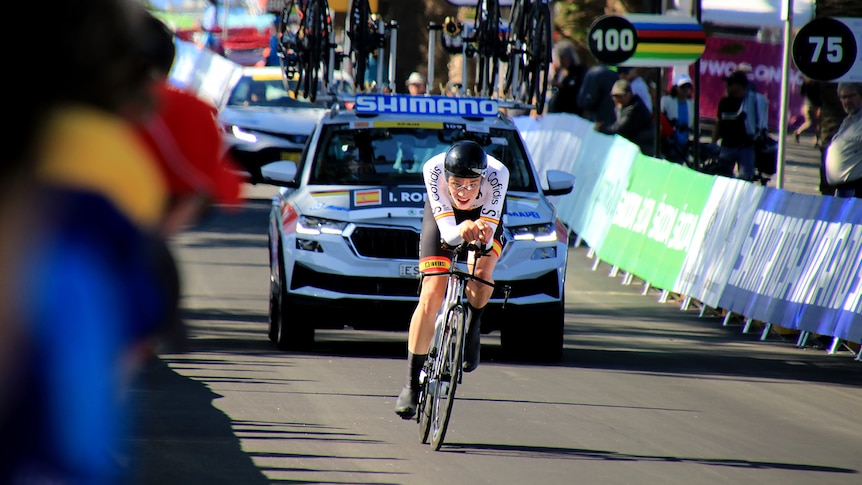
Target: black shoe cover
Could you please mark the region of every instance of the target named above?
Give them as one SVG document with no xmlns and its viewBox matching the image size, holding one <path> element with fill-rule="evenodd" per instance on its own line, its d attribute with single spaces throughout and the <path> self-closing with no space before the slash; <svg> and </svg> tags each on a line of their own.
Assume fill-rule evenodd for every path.
<svg viewBox="0 0 862 485">
<path fill-rule="evenodd" d="M 418 397 L 417 393 L 409 387 L 404 387 L 398 397 L 396 402 L 395 413 L 403 419 L 410 419 L 414 417 L 416 413 Z"/>
</svg>

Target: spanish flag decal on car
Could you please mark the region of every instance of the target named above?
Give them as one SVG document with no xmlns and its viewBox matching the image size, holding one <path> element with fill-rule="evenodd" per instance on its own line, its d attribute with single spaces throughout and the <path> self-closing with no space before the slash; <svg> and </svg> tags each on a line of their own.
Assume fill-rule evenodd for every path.
<svg viewBox="0 0 862 485">
<path fill-rule="evenodd" d="M 380 205 L 382 200 L 381 193 L 381 189 L 373 189 L 369 190 L 357 190 L 353 192 L 353 202 L 356 207 L 375 205 Z"/>
</svg>

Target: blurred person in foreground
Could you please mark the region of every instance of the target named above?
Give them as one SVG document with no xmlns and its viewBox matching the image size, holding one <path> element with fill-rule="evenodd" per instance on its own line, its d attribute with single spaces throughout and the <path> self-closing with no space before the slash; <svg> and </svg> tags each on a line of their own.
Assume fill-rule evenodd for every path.
<svg viewBox="0 0 862 485">
<path fill-rule="evenodd" d="M 240 201 L 241 185 L 240 168 L 228 153 L 216 120 L 216 109 L 192 93 L 171 85 L 168 80 L 176 53 L 173 33 L 160 19 L 148 14 L 145 20 L 144 55 L 153 66 L 152 88 L 155 104 L 153 111 L 137 120 L 136 129 L 154 157 L 167 185 L 168 195 L 164 215 L 160 223 L 160 232 L 168 238 L 202 217 L 217 202 L 236 208 Z"/>
<path fill-rule="evenodd" d="M 824 164 L 826 178 L 829 184 L 835 187 L 837 197 L 851 197 L 862 198 L 862 83 L 838 83 L 838 96 L 843 108 L 847 115 L 841 123 L 837 131 L 833 136 L 826 151 Z"/>
<path fill-rule="evenodd" d="M 14 266 L 3 266 L 2 280 L 15 281 L 14 290 L 4 286 L 2 298 L 12 298 L 18 305 L 12 314 L 4 307 L 4 337 L 14 338 L 12 369 L 4 368 L 0 381 L 0 435 L 10 445 L 0 456 L 0 483 L 23 484 L 61 483 L 104 484 L 125 483 L 129 478 L 128 449 L 134 412 L 126 394 L 140 364 L 139 347 L 158 337 L 176 311 L 173 263 L 158 230 L 166 204 L 166 187 L 156 164 L 124 116 L 152 104 L 149 82 L 151 68 L 143 61 L 139 38 L 144 34 L 143 11 L 137 3 L 122 0 L 53 3 L 52 14 L 64 20 L 63 54 L 47 65 L 34 65 L 37 75 L 16 88 L 17 97 L 28 101 L 13 160 L 33 171 L 26 178 L 28 192 L 22 197 L 28 223 L 17 227 L 25 244 L 15 245 Z M 48 50 L 57 39 L 44 35 L 34 42 Z M 35 16 L 41 4 L 16 6 Z M 14 51 L 7 60 L 17 64 Z"/>
<path fill-rule="evenodd" d="M 632 91 L 630 82 L 624 79 L 619 79 L 613 86 L 610 93 L 616 107 L 616 121 L 610 125 L 606 125 L 600 122 L 595 123 L 594 130 L 607 134 L 617 134 L 636 144 L 643 154 L 653 156 L 655 152 L 654 127 L 652 116 L 640 97 Z"/>
</svg>

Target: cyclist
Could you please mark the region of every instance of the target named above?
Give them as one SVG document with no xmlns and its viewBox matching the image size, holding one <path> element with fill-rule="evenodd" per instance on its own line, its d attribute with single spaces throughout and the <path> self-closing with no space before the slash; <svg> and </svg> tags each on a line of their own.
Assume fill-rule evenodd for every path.
<svg viewBox="0 0 862 485">
<path fill-rule="evenodd" d="M 441 245 L 441 240 L 451 247 L 466 241 L 475 242 L 490 252 L 476 261 L 476 276 L 490 281 L 501 250 L 502 225 L 501 219 L 505 209 L 505 200 L 509 179 L 509 171 L 499 160 L 487 154 L 477 142 L 463 139 L 453 144 L 446 152 L 433 156 L 422 166 L 427 193 L 420 243 L 419 269 L 423 275 L 449 271 L 450 251 Z M 427 356 L 434 333 L 435 318 L 444 298 L 447 280 L 441 277 L 423 278 L 418 303 L 411 319 L 408 338 L 407 380 L 397 399 L 395 413 L 405 419 L 410 419 L 416 414 L 419 374 Z M 494 289 L 472 280 L 467 286 L 468 320 L 464 365 L 464 372 L 472 372 L 479 365 L 480 335 L 480 317 Z"/>
</svg>

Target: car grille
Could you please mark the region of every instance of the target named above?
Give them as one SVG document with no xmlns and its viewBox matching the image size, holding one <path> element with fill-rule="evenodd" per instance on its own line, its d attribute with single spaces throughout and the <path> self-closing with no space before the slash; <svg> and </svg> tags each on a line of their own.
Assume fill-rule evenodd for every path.
<svg viewBox="0 0 862 485">
<path fill-rule="evenodd" d="M 350 238 L 352 244 L 359 256 L 392 259 L 403 259 L 418 260 L 419 254 L 419 232 L 407 229 L 382 228 L 378 227 L 360 227 L 355 228 Z"/>
<path fill-rule="evenodd" d="M 354 276 L 318 273 L 300 264 L 295 263 L 290 287 L 292 291 L 306 286 L 315 288 L 319 288 L 343 294 L 362 295 L 369 295 L 416 298 L 418 294 L 418 288 L 419 280 L 414 278 L 393 278 Z"/>
</svg>

